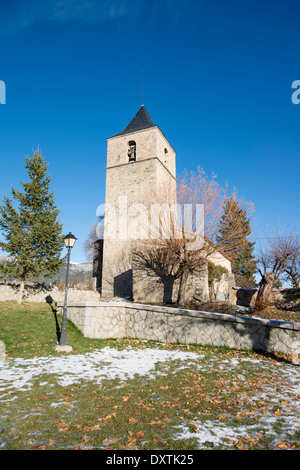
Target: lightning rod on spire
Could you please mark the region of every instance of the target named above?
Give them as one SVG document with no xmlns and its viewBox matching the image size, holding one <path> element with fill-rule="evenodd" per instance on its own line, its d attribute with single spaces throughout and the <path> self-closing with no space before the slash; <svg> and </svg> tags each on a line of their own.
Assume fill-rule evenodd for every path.
<svg viewBox="0 0 300 470">
<path fill-rule="evenodd" d="M 142 71 L 142 105 L 144 105 L 144 80 L 143 76 L 144 74 L 143 68 Z"/>
</svg>

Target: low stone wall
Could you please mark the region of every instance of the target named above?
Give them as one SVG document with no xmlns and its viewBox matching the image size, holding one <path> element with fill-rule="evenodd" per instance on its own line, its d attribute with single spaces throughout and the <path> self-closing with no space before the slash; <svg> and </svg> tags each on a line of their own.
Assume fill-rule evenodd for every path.
<svg viewBox="0 0 300 470">
<path fill-rule="evenodd" d="M 44 302 L 47 296 L 51 296 L 55 302 L 63 302 L 65 293 L 61 290 L 56 287 L 48 287 L 40 285 L 40 286 L 25 286 L 24 300 L 30 302 Z M 72 288 L 68 288 L 68 300 L 72 302 L 89 300 L 90 301 L 99 301 L 100 297 L 99 293 L 97 291 Z M 14 285 L 13 283 L 4 283 L 0 285 L 0 301 L 18 300 L 18 292 L 19 288 L 18 285 Z"/>
<path fill-rule="evenodd" d="M 68 304 L 68 317 L 86 337 L 95 338 L 114 338 L 131 337 L 162 342 L 209 345 L 220 346 L 224 345 L 232 348 L 251 349 L 263 351 L 299 354 L 300 342 L 300 323 L 296 323 L 263 319 L 249 317 L 174 308 L 159 306 L 154 306 L 121 301 L 119 302 L 109 301 L 111 302 L 80 302 Z M 58 308 L 62 308 L 62 303 L 57 303 Z"/>
<path fill-rule="evenodd" d="M 280 309 L 296 311 L 300 311 L 300 288 L 283 288 L 277 289 L 272 291 L 272 301 L 275 306 Z"/>
</svg>

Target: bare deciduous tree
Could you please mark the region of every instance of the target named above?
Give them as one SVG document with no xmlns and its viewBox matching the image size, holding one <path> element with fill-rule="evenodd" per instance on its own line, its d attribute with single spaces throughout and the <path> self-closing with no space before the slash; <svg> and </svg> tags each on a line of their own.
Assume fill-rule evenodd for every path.
<svg viewBox="0 0 300 470">
<path fill-rule="evenodd" d="M 289 269 L 293 260 L 297 260 L 300 255 L 300 240 L 298 234 L 289 231 L 283 232 L 278 228 L 270 237 L 266 237 L 265 243 L 260 248 L 257 255 L 258 267 L 261 278 L 255 304 L 255 309 L 260 310 L 267 306 L 272 289 L 281 276 Z"/>
<path fill-rule="evenodd" d="M 83 248 L 87 261 L 93 261 L 94 253 L 94 246 L 96 241 L 103 238 L 103 226 L 104 225 L 99 222 L 98 222 L 91 226 L 90 231 L 87 238 L 83 243 Z"/>
<path fill-rule="evenodd" d="M 206 266 L 208 258 L 219 252 L 226 254 L 228 247 L 232 250 L 236 240 L 243 236 L 244 227 L 237 220 L 233 222 L 233 229 L 228 235 L 229 240 L 218 240 L 218 235 L 220 228 L 220 224 L 226 222 L 224 218 L 224 204 L 228 197 L 228 186 L 222 187 L 217 182 L 214 174 L 209 180 L 201 168 L 196 172 L 187 172 L 179 179 L 177 189 L 177 202 L 176 209 L 174 209 L 174 196 L 165 188 L 161 191 L 162 197 L 156 197 L 160 213 L 154 224 L 151 219 L 151 240 L 141 241 L 134 254 L 140 261 L 140 267 L 143 263 L 148 269 L 152 269 L 163 278 L 179 278 L 179 286 L 177 303 L 182 306 L 186 300 L 186 288 L 189 275 L 193 273 L 200 273 Z M 167 194 L 171 195 L 169 200 Z M 161 209 L 164 204 L 164 210 Z"/>
<path fill-rule="evenodd" d="M 285 280 L 286 280 L 291 283 L 291 284 L 293 288 L 300 288 L 300 252 L 296 257 L 289 262 L 286 269 L 285 270 Z"/>
</svg>

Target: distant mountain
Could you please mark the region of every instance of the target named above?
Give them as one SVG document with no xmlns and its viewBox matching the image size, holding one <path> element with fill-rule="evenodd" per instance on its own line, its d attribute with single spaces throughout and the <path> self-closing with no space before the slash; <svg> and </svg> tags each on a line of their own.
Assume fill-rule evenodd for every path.
<svg viewBox="0 0 300 470">
<path fill-rule="evenodd" d="M 70 284 L 86 284 L 92 280 L 93 268 L 93 263 L 70 262 L 69 280 Z M 63 265 L 60 271 L 57 275 L 52 276 L 48 279 L 39 279 L 38 282 L 47 284 L 61 282 L 59 281 L 65 282 L 66 278 L 66 265 Z M 4 255 L 0 255 L 0 262 L 6 262 L 9 257 Z M 11 281 L 12 279 L 6 279 Z"/>
<path fill-rule="evenodd" d="M 77 284 L 85 283 L 92 279 L 93 269 L 93 263 L 82 263 L 70 262 L 69 277 L 69 282 L 72 283 L 76 282 Z M 52 283 L 60 281 L 65 281 L 66 277 L 66 271 L 67 267 L 65 264 L 61 269 L 59 273 L 51 278 L 45 282 L 49 281 Z"/>
</svg>

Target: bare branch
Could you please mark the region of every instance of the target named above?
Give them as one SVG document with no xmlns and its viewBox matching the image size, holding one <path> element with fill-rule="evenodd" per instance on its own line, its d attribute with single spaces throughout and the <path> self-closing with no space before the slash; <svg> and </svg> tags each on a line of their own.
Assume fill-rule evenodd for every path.
<svg viewBox="0 0 300 470">
<path fill-rule="evenodd" d="M 283 274 L 288 272 L 289 267 L 300 257 L 300 242 L 299 235 L 295 232 L 283 231 L 278 229 L 272 233 L 272 236 L 266 237 L 264 245 L 260 248 L 257 259 L 259 266 L 263 267 L 264 271 L 263 274 L 259 267 L 258 270 L 262 277 L 256 301 L 256 309 L 262 309 L 267 305 L 270 293 L 276 281 L 278 281 Z"/>
<path fill-rule="evenodd" d="M 228 234 L 229 240 L 223 239 L 221 243 L 217 237 L 220 227 L 221 218 L 224 214 L 224 204 L 228 197 L 227 193 L 228 187 L 221 187 L 217 182 L 214 174 L 209 180 L 200 167 L 197 172 L 185 173 L 182 178 L 178 180 L 176 210 L 174 210 L 174 195 L 164 187 L 164 191 L 158 191 L 157 200 L 157 209 L 160 213 L 155 213 L 150 225 L 150 239 L 140 243 L 136 250 L 136 255 L 139 259 L 149 269 L 150 267 L 161 276 L 170 276 L 180 278 L 180 283 L 178 299 L 179 305 L 185 302 L 185 290 L 189 274 L 196 272 L 200 273 L 214 254 L 223 253 L 226 257 L 227 242 L 231 241 L 231 248 L 238 244 L 243 229 L 238 222 L 233 221 L 233 233 Z M 164 199 L 160 199 L 160 194 L 164 194 Z"/>
</svg>

